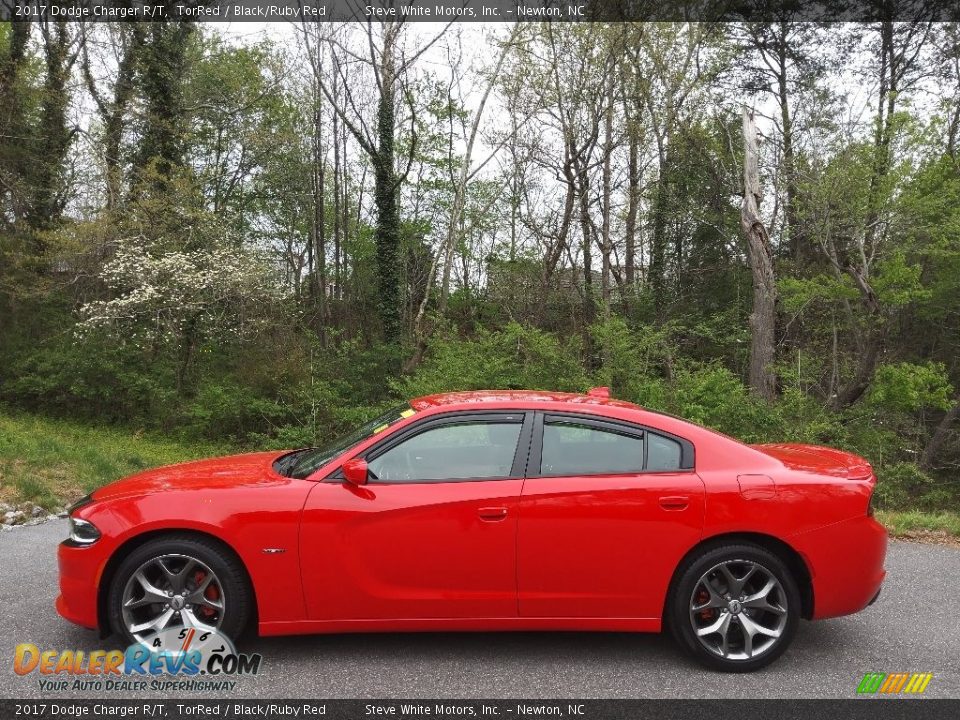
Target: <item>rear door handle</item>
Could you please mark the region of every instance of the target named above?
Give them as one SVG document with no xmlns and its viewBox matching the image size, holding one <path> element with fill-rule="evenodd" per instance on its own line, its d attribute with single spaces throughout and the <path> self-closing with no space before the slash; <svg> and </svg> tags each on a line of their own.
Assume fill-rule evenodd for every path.
<svg viewBox="0 0 960 720">
<path fill-rule="evenodd" d="M 665 496 L 659 498 L 659 503 L 662 509 L 670 511 L 677 511 L 686 509 L 689 505 L 689 496 Z"/>
<path fill-rule="evenodd" d="M 494 521 L 500 521 L 506 518 L 508 511 L 506 507 L 483 507 L 478 510 L 479 515 L 482 520 L 493 522 Z"/>
</svg>

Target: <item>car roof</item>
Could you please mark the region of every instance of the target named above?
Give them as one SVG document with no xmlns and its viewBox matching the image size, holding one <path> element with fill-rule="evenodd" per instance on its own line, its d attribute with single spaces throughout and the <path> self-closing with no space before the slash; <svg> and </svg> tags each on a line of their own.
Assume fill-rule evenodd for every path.
<svg viewBox="0 0 960 720">
<path fill-rule="evenodd" d="M 601 393 L 582 394 L 561 392 L 530 390 L 481 390 L 444 393 L 419 397 L 410 401 L 411 407 L 418 411 L 439 407 L 464 406 L 480 405 L 486 403 L 506 403 L 526 407 L 548 404 L 567 403 L 573 405 L 586 405 L 616 407 L 628 409 L 642 409 L 635 404 L 610 398 Z"/>
</svg>

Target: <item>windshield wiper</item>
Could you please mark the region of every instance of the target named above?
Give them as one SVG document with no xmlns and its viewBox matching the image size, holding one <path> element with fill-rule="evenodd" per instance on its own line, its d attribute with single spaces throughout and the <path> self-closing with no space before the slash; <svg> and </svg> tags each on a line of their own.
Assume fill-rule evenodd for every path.
<svg viewBox="0 0 960 720">
<path fill-rule="evenodd" d="M 292 471 L 303 454 L 315 448 L 308 447 L 296 450 L 283 456 L 274 463 L 275 470 L 281 475 L 287 477 L 291 477 Z"/>
</svg>

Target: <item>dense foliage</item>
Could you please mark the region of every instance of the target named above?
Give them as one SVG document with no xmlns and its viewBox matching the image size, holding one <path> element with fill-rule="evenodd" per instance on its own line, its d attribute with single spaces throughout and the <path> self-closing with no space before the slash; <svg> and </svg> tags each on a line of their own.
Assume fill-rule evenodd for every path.
<svg viewBox="0 0 960 720">
<path fill-rule="evenodd" d="M 77 26 L 0 25 L 0 402 L 18 410 L 240 448 L 303 445 L 344 430 L 401 398 L 458 388 L 542 388 L 578 391 L 609 384 L 615 396 L 691 419 L 751 442 L 790 440 L 846 447 L 871 459 L 882 478 L 878 499 L 887 509 L 960 509 L 958 414 L 960 407 L 960 33 L 955 25 L 661 24 L 479 27 L 428 38 L 401 25 L 288 27 L 274 40 L 233 39 L 189 23 Z M 776 277 L 774 392 L 761 392 L 749 381 L 755 284 L 740 215 L 744 156 L 740 119 L 741 104 L 758 107 L 763 222 Z"/>
</svg>

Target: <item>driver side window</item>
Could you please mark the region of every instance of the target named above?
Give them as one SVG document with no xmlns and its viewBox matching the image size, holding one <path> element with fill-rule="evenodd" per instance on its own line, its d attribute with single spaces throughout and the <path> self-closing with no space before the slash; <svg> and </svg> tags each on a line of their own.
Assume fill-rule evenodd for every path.
<svg viewBox="0 0 960 720">
<path fill-rule="evenodd" d="M 400 443 L 368 462 L 373 481 L 388 483 L 495 478 L 509 478 L 522 426 L 521 422 L 466 421 L 458 424 L 446 424 L 426 430 Z"/>
</svg>

